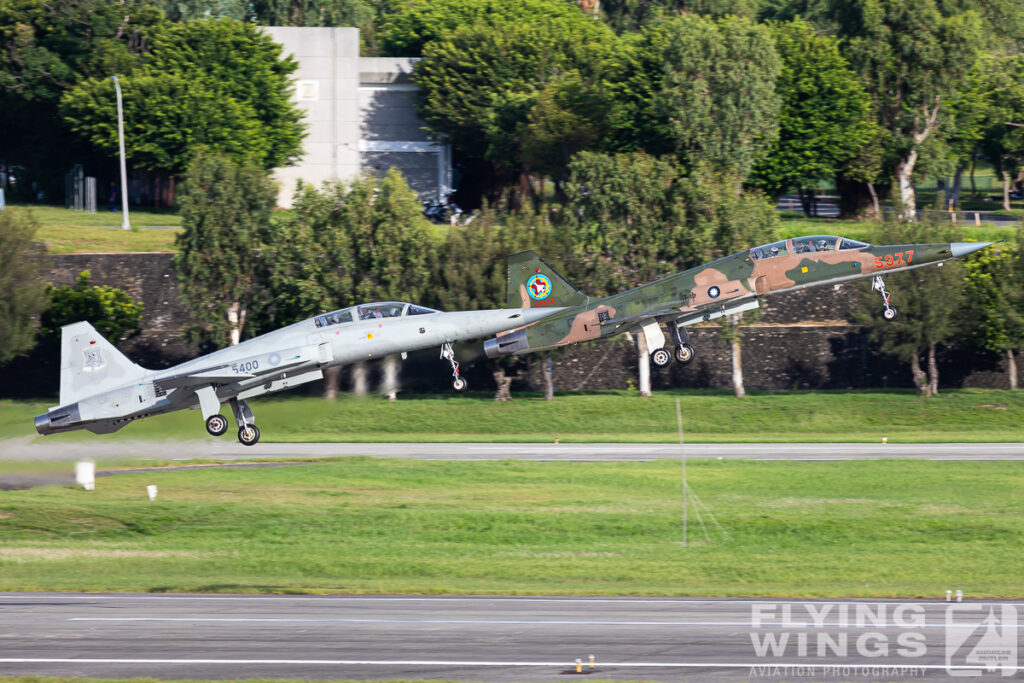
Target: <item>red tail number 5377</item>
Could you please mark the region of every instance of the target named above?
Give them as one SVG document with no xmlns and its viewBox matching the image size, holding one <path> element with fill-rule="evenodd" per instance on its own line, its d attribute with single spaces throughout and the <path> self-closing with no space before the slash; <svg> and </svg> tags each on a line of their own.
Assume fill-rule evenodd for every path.
<svg viewBox="0 0 1024 683">
<path fill-rule="evenodd" d="M 896 252 L 893 254 L 888 254 L 883 257 L 875 257 L 875 267 L 878 268 L 898 266 L 910 264 L 913 254 L 913 250 L 908 250 L 904 252 Z"/>
</svg>

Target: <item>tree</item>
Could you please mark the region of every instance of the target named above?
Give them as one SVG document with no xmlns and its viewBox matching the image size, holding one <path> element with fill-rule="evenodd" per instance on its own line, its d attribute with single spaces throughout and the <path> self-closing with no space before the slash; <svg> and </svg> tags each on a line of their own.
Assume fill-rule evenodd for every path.
<svg viewBox="0 0 1024 683">
<path fill-rule="evenodd" d="M 467 168 L 465 175 L 489 178 L 488 186 L 482 188 L 491 200 L 498 199 L 499 191 L 516 183 L 518 197 L 534 192 L 529 175 L 539 169 L 561 181 L 571 154 L 597 141 L 608 124 L 605 119 L 618 86 L 613 73 L 618 42 L 609 29 L 572 9 L 572 13 L 530 21 L 492 16 L 460 27 L 426 44 L 414 75 L 420 89 L 419 112 L 432 131 L 449 139 Z"/>
<path fill-rule="evenodd" d="M 41 316 L 40 334 L 58 341 L 61 327 L 79 321 L 89 321 L 98 332 L 115 344 L 139 333 L 144 307 L 142 303 L 135 301 L 123 290 L 103 285 L 89 286 L 90 271 L 80 271 L 74 286 L 48 287 L 47 291 L 51 303 Z"/>
<path fill-rule="evenodd" d="M 1017 275 L 1017 253 L 1009 248 L 985 249 L 964 259 L 965 277 L 965 299 L 969 308 L 965 308 L 964 324 L 980 347 L 990 351 L 1005 354 L 1008 384 L 1009 389 L 1018 389 L 1016 359 L 1015 352 L 1024 346 L 1024 305 Z"/>
<path fill-rule="evenodd" d="M 0 212 L 0 319 L 3 323 L 0 327 L 0 364 L 5 363 L 33 346 L 39 317 L 48 302 L 42 257 L 46 250 L 34 238 L 38 226 L 31 216 L 12 209 Z"/>
<path fill-rule="evenodd" d="M 261 252 L 260 256 L 267 279 L 267 287 L 271 295 L 269 303 L 255 322 L 260 330 L 276 329 L 323 312 L 354 304 L 353 277 L 355 270 L 352 260 L 351 232 L 344 209 L 347 198 L 347 188 L 343 183 L 335 181 L 316 187 L 300 184 L 294 194 L 292 211 L 275 220 L 273 226 L 274 238 Z"/>
<path fill-rule="evenodd" d="M 151 33 L 150 52 L 121 78 L 124 95 L 126 154 L 136 168 L 183 173 L 195 151 L 201 146 L 220 151 L 241 162 L 253 163 L 267 170 L 291 164 L 300 156 L 304 128 L 302 114 L 291 97 L 290 76 L 298 66 L 291 57 L 282 57 L 281 48 L 256 26 L 225 19 L 164 25 Z M 84 80 L 62 95 L 60 112 L 74 130 L 98 148 L 112 155 L 118 150 L 115 90 L 109 75 Z"/>
<path fill-rule="evenodd" d="M 898 188 L 901 217 L 909 222 L 916 218 L 916 198 L 913 185 L 915 169 L 926 141 L 939 130 L 946 112 L 945 106 L 963 87 L 982 45 L 981 19 L 975 11 L 936 0 L 854 0 L 836 4 L 836 19 L 845 54 L 862 77 L 876 105 L 879 125 L 887 131 L 892 173 Z"/>
<path fill-rule="evenodd" d="M 53 197 L 63 195 L 63 177 L 73 162 L 97 162 L 95 152 L 69 128 L 58 112 L 58 103 L 62 94 L 83 80 L 93 77 L 108 78 L 111 73 L 121 73 L 135 63 L 148 44 L 148 36 L 162 20 L 161 12 L 143 0 L 112 3 L 103 0 L 10 0 L 0 4 L 0 119 L 0 163 L 25 166 L 18 189 L 22 199 L 35 201 L 40 190 Z"/>
<path fill-rule="evenodd" d="M 505 25 L 511 22 L 520 22 L 537 26 L 566 19 L 574 22 L 586 17 L 573 3 L 557 0 L 396 0 L 381 17 L 378 36 L 381 55 L 414 57 L 421 56 L 427 43 L 446 37 L 458 28 L 479 23 L 498 25 Z"/>
<path fill-rule="evenodd" d="M 179 251 L 174 260 L 181 296 L 191 315 L 204 324 L 215 339 L 237 344 L 241 339 L 249 310 L 263 300 L 265 283 L 259 254 L 263 241 L 269 239 L 270 216 L 276 197 L 275 188 L 263 170 L 251 165 L 237 165 L 223 155 L 200 150 L 191 164 L 179 200 L 184 231 L 175 238 Z"/>
<path fill-rule="evenodd" d="M 697 264 L 706 250 L 707 237 L 701 232 L 687 229 L 685 209 L 680 196 L 680 171 L 671 159 L 658 159 L 642 152 L 614 154 L 583 152 L 574 157 L 571 163 L 562 222 L 568 230 L 580 269 L 580 281 L 596 295 L 607 295 Z"/>
<path fill-rule="evenodd" d="M 675 15 L 682 11 L 716 17 L 728 15 L 739 15 L 753 18 L 758 10 L 758 0 L 604 0 L 598 4 L 607 22 L 618 31 L 634 31 L 657 21 L 659 17 Z"/>
<path fill-rule="evenodd" d="M 729 173 L 741 181 L 747 176 L 754 161 L 776 137 L 780 102 L 775 85 L 782 67 L 768 28 L 741 17 L 729 16 L 717 20 L 685 14 L 657 24 L 646 30 L 641 48 L 648 70 L 653 69 L 648 116 L 652 122 L 643 148 L 652 153 L 674 152 L 685 169 L 691 169 L 701 162 L 709 163 L 716 171 Z"/>
<path fill-rule="evenodd" d="M 895 292 L 894 302 L 901 312 L 896 320 L 884 322 L 879 320 L 879 298 L 878 291 L 863 289 L 861 308 L 855 312 L 855 320 L 869 329 L 870 337 L 879 343 L 882 351 L 910 363 L 913 383 L 924 398 L 938 394 L 939 378 L 936 354 L 938 345 L 947 343 L 960 333 L 959 314 L 963 301 L 964 275 L 963 266 L 957 259 L 943 263 L 943 267 L 925 267 L 894 275 L 890 284 Z M 905 224 L 888 222 L 877 226 L 873 239 L 875 244 L 952 242 L 959 240 L 956 230 L 948 225 L 925 222 Z M 927 359 L 927 373 L 921 367 L 922 355 Z"/>
<path fill-rule="evenodd" d="M 1003 207 L 1010 210 L 1009 197 L 1011 178 L 1016 175 L 1024 162 L 1024 83 L 1019 79 L 1024 78 L 1024 56 L 1016 55 L 1000 60 L 991 73 L 981 150 L 1003 177 Z"/>
<path fill-rule="evenodd" d="M 772 25 L 772 34 L 783 65 L 776 86 L 782 100 L 779 121 L 779 135 L 754 166 L 754 182 L 774 196 L 793 188 L 800 192 L 805 214 L 813 215 L 813 191 L 804 189 L 814 186 L 818 181 L 834 177 L 839 170 L 850 164 L 873 139 L 876 127 L 870 99 L 860 81 L 841 55 L 835 37 L 817 35 L 809 23 L 797 21 Z"/>
</svg>

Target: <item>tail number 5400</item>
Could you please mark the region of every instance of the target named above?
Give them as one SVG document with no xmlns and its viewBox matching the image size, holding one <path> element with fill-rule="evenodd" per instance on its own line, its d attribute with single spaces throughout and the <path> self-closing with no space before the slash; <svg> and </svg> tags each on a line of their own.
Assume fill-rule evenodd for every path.
<svg viewBox="0 0 1024 683">
<path fill-rule="evenodd" d="M 892 254 L 887 254 L 883 257 L 875 257 L 875 267 L 878 268 L 898 266 L 910 264 L 913 256 L 913 250 L 909 250 L 902 252 L 896 252 Z"/>
</svg>

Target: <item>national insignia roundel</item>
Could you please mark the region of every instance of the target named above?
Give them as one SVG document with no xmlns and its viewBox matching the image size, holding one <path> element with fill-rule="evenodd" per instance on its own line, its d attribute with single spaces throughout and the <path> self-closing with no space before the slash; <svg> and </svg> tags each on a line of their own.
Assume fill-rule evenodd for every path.
<svg viewBox="0 0 1024 683">
<path fill-rule="evenodd" d="M 552 285 L 550 280 L 546 275 L 540 274 L 536 274 L 529 278 L 526 286 L 528 294 L 532 300 L 543 300 L 549 297 L 552 292 Z"/>
<path fill-rule="evenodd" d="M 718 286 L 713 286 L 708 289 L 708 296 L 713 299 L 717 298 L 720 294 L 720 290 Z"/>
</svg>

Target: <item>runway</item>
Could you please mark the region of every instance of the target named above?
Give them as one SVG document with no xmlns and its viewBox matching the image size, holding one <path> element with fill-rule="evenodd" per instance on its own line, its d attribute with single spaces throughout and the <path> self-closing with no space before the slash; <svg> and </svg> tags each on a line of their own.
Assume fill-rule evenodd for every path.
<svg viewBox="0 0 1024 683">
<path fill-rule="evenodd" d="M 978 624 L 991 613 L 1000 618 L 1005 648 L 1019 648 L 1023 627 L 1008 617 L 1024 610 L 1024 602 L 948 604 L 940 601 L 787 601 L 731 599 L 358 596 L 113 595 L 0 593 L 0 674 L 101 677 L 374 679 L 409 678 L 479 681 L 550 681 L 576 675 L 575 660 L 581 659 L 582 674 L 602 679 L 641 679 L 666 681 L 811 680 L 946 680 L 952 675 L 972 675 L 979 668 L 970 657 L 988 628 Z M 998 680 L 992 672 L 974 680 Z"/>
<path fill-rule="evenodd" d="M 151 441 L 129 442 L 97 438 L 70 443 L 23 439 L 0 441 L 0 460 L 68 461 L 78 458 L 187 460 L 200 458 L 225 460 L 294 459 L 353 456 L 434 460 L 489 460 L 512 459 L 546 461 L 641 461 L 681 457 L 679 444 L 607 443 L 302 443 L 261 443 L 249 448 L 227 438 L 168 442 Z M 688 458 L 733 458 L 763 460 L 841 460 L 899 458 L 942 460 L 1024 460 L 1024 443 L 928 443 L 924 444 L 878 443 L 723 443 L 686 445 L 683 450 Z"/>
</svg>

